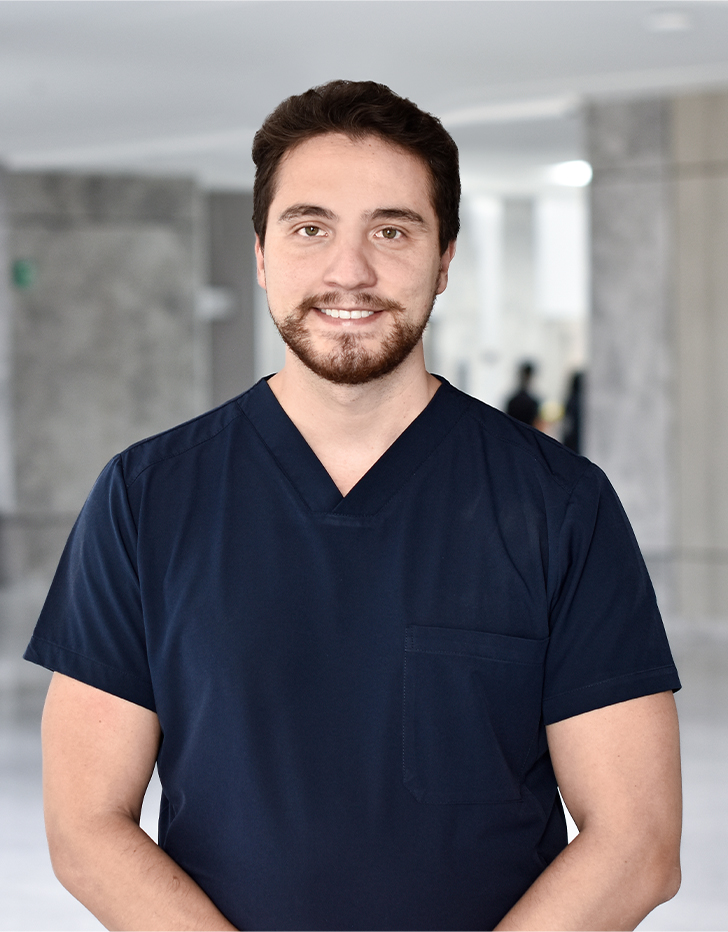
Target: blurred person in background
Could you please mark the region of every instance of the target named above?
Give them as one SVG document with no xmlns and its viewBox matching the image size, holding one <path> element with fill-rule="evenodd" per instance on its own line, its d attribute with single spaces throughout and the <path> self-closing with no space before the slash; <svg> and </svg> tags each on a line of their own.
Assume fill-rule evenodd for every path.
<svg viewBox="0 0 728 932">
<path fill-rule="evenodd" d="M 572 377 L 569 393 L 564 408 L 564 423 L 563 444 L 576 453 L 582 453 L 582 420 L 583 386 L 584 374 L 580 372 L 575 372 Z"/>
<path fill-rule="evenodd" d="M 378 83 L 337 81 L 290 98 L 272 112 L 253 140 L 257 275 L 287 349 L 284 368 L 237 398 L 181 426 L 140 442 L 115 457 L 99 477 L 75 525 L 26 656 L 54 671 L 43 718 L 45 812 L 52 863 L 62 883 L 108 927 L 132 929 L 537 929 L 628 929 L 679 888 L 680 778 L 677 723 L 673 693 L 680 686 L 646 570 L 620 504 L 602 472 L 550 438 L 460 392 L 425 369 L 422 334 L 436 298 L 446 287 L 459 230 L 458 149 L 439 121 Z M 142 800 L 156 762 L 163 791 L 157 844 L 138 827 Z M 559 789 L 581 832 L 569 845 Z"/>
<path fill-rule="evenodd" d="M 535 373 L 535 364 L 529 361 L 523 361 L 518 368 L 518 389 L 507 401 L 506 410 L 507 414 L 530 426 L 538 426 L 540 402 L 530 391 L 532 380 Z"/>
</svg>

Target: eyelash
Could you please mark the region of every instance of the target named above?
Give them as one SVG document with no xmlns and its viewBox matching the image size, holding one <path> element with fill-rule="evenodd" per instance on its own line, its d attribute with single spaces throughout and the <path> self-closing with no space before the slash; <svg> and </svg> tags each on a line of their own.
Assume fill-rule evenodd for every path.
<svg viewBox="0 0 728 932">
<path fill-rule="evenodd" d="M 321 227 L 313 224 L 307 224 L 295 230 L 297 233 L 305 238 L 318 238 L 318 235 L 321 231 Z M 390 231 L 396 234 L 395 236 L 389 237 L 381 235 L 381 238 L 391 241 L 397 241 L 403 237 L 403 232 L 397 228 L 393 227 L 385 227 L 378 231 L 376 235 L 382 234 L 388 231 Z M 316 234 L 309 236 L 306 233 L 307 230 L 315 230 Z"/>
</svg>

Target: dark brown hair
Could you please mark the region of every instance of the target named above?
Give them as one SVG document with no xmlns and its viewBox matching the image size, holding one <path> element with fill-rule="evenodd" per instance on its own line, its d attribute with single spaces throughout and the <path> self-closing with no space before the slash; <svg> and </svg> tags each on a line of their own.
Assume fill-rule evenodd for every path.
<svg viewBox="0 0 728 932">
<path fill-rule="evenodd" d="M 430 169 L 432 204 L 439 221 L 439 243 L 442 254 L 459 232 L 460 177 L 457 145 L 437 118 L 421 110 L 408 99 L 398 96 L 382 83 L 336 80 L 284 100 L 267 118 L 254 137 L 252 155 L 256 167 L 253 222 L 255 231 L 264 244 L 269 208 L 274 196 L 277 170 L 282 157 L 297 145 L 313 137 L 330 133 L 342 133 L 354 139 L 375 135 L 410 152 L 424 161 Z"/>
</svg>

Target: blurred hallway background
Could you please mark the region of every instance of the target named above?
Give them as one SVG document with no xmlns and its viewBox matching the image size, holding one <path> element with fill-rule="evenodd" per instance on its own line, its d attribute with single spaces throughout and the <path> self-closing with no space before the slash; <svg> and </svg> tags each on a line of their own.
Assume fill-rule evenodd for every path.
<svg viewBox="0 0 728 932">
<path fill-rule="evenodd" d="M 724 480 L 728 434 L 728 2 L 626 0 L 340 0 L 120 0 L 17 3 L 0 0 L 0 256 L 7 274 L 0 276 L 0 865 L 0 929 L 99 928 L 52 879 L 42 836 L 37 730 L 47 675 L 20 659 L 71 525 L 98 472 L 117 450 L 231 397 L 280 366 L 283 349 L 254 278 L 250 147 L 255 130 L 280 99 L 332 78 L 378 79 L 440 117 L 460 146 L 463 178 L 462 231 L 448 289 L 437 304 L 425 338 L 430 369 L 491 404 L 503 407 L 522 359 L 533 359 L 546 428 L 559 438 L 569 382 L 576 371 L 585 372 L 584 452 L 605 469 L 623 500 L 653 577 L 685 687 L 679 696 L 685 756 L 686 818 L 683 892 L 642 924 L 649 929 L 728 929 L 728 800 L 723 776 L 728 759 L 728 488 Z"/>
</svg>

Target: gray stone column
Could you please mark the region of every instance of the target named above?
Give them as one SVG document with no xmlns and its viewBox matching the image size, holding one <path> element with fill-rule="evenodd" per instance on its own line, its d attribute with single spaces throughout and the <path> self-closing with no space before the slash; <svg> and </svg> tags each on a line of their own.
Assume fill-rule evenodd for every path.
<svg viewBox="0 0 728 932">
<path fill-rule="evenodd" d="M 666 100 L 641 100 L 592 105 L 587 112 L 588 156 L 594 171 L 591 194 L 592 288 L 591 350 L 587 389 L 586 453 L 606 471 L 621 498 L 651 571 L 664 610 L 671 611 L 674 606 L 670 569 L 673 526 L 671 462 L 672 404 L 671 387 L 672 353 L 670 174 L 670 111 Z"/>
<path fill-rule="evenodd" d="M 728 402 L 728 314 L 728 94 L 625 101 L 592 105 L 587 112 L 589 154 L 594 170 L 591 197 L 592 229 L 592 293 L 591 358 L 587 393 L 588 454 L 605 469 L 620 494 L 646 558 L 665 613 L 697 624 L 706 619 L 728 618 L 728 493 L 724 479 L 728 440 L 725 409 Z"/>
<path fill-rule="evenodd" d="M 675 169 L 675 249 L 674 254 L 676 366 L 675 392 L 676 526 L 675 534 L 677 595 L 682 612 L 697 618 L 728 617 L 728 383 L 728 93 L 690 96 L 674 100 L 672 111 L 672 144 Z"/>
<path fill-rule="evenodd" d="M 40 673 L 20 659 L 73 520 L 103 465 L 125 446 L 195 415 L 210 405 L 208 325 L 201 325 L 195 313 L 204 262 L 202 199 L 192 180 L 23 173 L 7 175 L 7 267 L 13 268 L 12 327 L 0 346 L 10 357 L 11 398 L 10 439 L 4 451 L 11 459 L 12 501 L 4 494 L 0 519 L 0 610 L 4 616 L 0 643 L 0 710 L 23 707 L 23 694 L 37 693 Z M 9 369 L 0 364 L 0 432 L 4 423 L 3 390 Z M 0 316 L 5 308 L 0 290 Z"/>
<path fill-rule="evenodd" d="M 12 321 L 12 301 L 9 272 L 11 267 L 9 250 L 10 222 L 7 192 L 8 184 L 8 176 L 6 170 L 0 165 L 0 268 L 4 271 L 0 276 L 0 513 L 7 512 L 13 508 L 15 503 L 15 489 L 12 450 L 12 404 L 13 398 L 11 365 Z"/>
<path fill-rule="evenodd" d="M 30 261 L 36 269 L 33 282 L 15 290 L 15 326 L 13 336 L 17 505 L 20 512 L 74 513 L 79 508 L 100 468 L 119 448 L 192 416 L 204 404 L 195 315 L 201 260 L 200 236 L 201 202 L 194 184 L 188 181 L 64 175 L 17 174 L 10 177 L 12 259 Z"/>
</svg>

